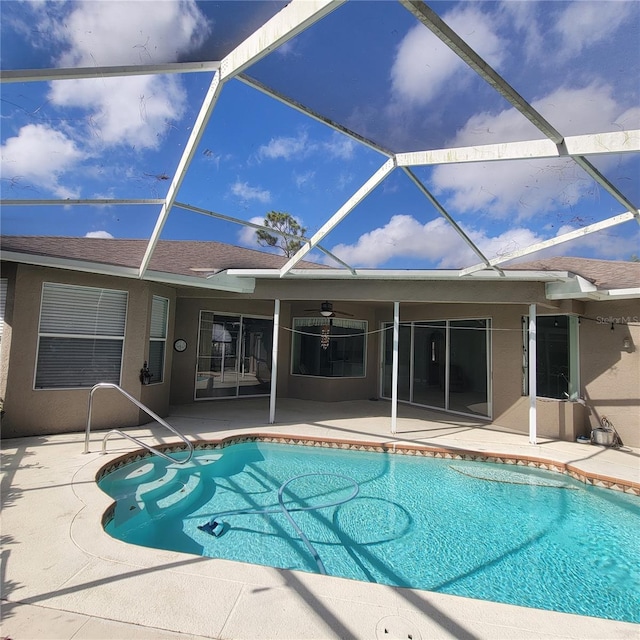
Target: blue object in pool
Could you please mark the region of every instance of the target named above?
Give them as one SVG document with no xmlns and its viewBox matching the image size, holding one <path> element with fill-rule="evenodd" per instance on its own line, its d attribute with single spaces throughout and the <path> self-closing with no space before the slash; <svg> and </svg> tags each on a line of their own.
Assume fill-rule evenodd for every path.
<svg viewBox="0 0 640 640">
<path fill-rule="evenodd" d="M 218 537 L 224 533 L 225 529 L 225 525 L 223 522 L 219 522 L 215 520 L 211 520 L 213 521 L 198 526 L 198 529 L 206 532 L 216 537 Z"/>
<path fill-rule="evenodd" d="M 330 575 L 519 605 L 640 623 L 640 546 L 636 540 L 640 525 L 640 500 L 635 496 L 584 485 L 565 475 L 517 466 L 280 444 L 242 443 L 219 449 L 197 451 L 187 465 L 175 465 L 153 456 L 120 468 L 104 477 L 99 486 L 117 501 L 113 519 L 105 527 L 112 536 L 136 544 L 294 570 L 321 572 L 321 564 Z M 301 529 L 318 558 L 295 530 Z M 281 506 L 296 519 L 291 523 Z M 358 485 L 359 493 L 347 501 Z"/>
</svg>

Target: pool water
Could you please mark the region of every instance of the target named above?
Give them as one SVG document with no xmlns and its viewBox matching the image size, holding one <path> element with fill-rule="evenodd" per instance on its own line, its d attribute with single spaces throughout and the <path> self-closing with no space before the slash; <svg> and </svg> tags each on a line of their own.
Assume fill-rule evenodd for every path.
<svg viewBox="0 0 640 640">
<path fill-rule="evenodd" d="M 196 452 L 188 464 L 180 466 L 152 456 L 113 471 L 100 480 L 100 487 L 117 501 L 113 519 L 105 526 L 109 534 L 128 543 L 288 569 L 319 572 L 318 564 L 285 515 L 278 508 L 278 489 L 289 480 L 282 493 L 282 501 L 321 559 L 327 574 L 351 579 L 630 622 L 640 622 L 640 501 L 637 497 L 585 485 L 564 475 L 525 467 L 469 461 L 255 442 Z M 224 533 L 217 537 L 198 528 L 225 511 L 264 509 L 275 512 L 223 515 Z M 336 506 L 313 509 L 307 507 L 344 501 Z M 356 496 L 344 502 L 354 491 L 354 480 L 360 488 Z"/>
</svg>

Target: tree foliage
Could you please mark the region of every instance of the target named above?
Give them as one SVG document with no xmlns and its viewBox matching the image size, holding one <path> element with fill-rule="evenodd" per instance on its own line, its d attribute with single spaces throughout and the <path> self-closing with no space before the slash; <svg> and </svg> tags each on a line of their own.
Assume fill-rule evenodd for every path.
<svg viewBox="0 0 640 640">
<path fill-rule="evenodd" d="M 260 229 L 256 231 L 257 242 L 261 246 L 279 249 L 288 258 L 292 257 L 303 245 L 303 241 L 296 238 L 301 237 L 306 233 L 307 229 L 301 226 L 297 220 L 289 213 L 283 212 L 272 211 L 266 214 L 264 221 L 264 226 L 273 229 L 275 233 L 272 234 L 265 230 Z"/>
</svg>

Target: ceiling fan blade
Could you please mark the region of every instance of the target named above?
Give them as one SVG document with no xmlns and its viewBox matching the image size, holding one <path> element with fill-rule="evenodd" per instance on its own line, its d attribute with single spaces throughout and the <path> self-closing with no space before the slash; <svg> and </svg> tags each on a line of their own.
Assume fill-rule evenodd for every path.
<svg viewBox="0 0 640 640">
<path fill-rule="evenodd" d="M 334 310 L 334 315 L 337 314 L 347 317 L 354 317 L 354 314 L 353 314 L 339 310 Z"/>
</svg>

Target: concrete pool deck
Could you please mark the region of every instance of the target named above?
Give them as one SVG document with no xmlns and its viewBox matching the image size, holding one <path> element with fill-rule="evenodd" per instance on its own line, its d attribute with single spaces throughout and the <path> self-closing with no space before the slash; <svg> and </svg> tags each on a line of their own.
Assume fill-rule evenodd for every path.
<svg viewBox="0 0 640 640">
<path fill-rule="evenodd" d="M 119 437 L 109 441 L 107 455 L 99 454 L 104 431 L 91 435 L 90 454 L 83 455 L 84 433 L 77 433 L 6 440 L 2 445 L 2 638 L 40 640 L 205 638 L 264 639 L 418 639 L 453 638 L 466 640 L 523 639 L 639 639 L 640 625 L 520 607 L 453 596 L 226 561 L 133 546 L 108 537 L 100 521 L 111 500 L 94 483 L 97 471 L 111 460 L 136 447 Z M 527 436 L 479 422 L 400 405 L 397 434 L 390 435 L 390 404 L 383 402 L 314 403 L 291 400 L 279 401 L 276 425 L 268 425 L 268 401 L 262 398 L 173 407 L 167 422 L 193 439 L 213 439 L 246 433 L 262 433 L 375 442 L 398 442 L 540 458 L 567 464 L 594 475 L 640 483 L 640 450 L 627 448 L 620 450 L 540 438 L 538 445 L 529 445 Z M 176 438 L 154 423 L 126 431 L 150 442 L 174 442 Z"/>
</svg>

